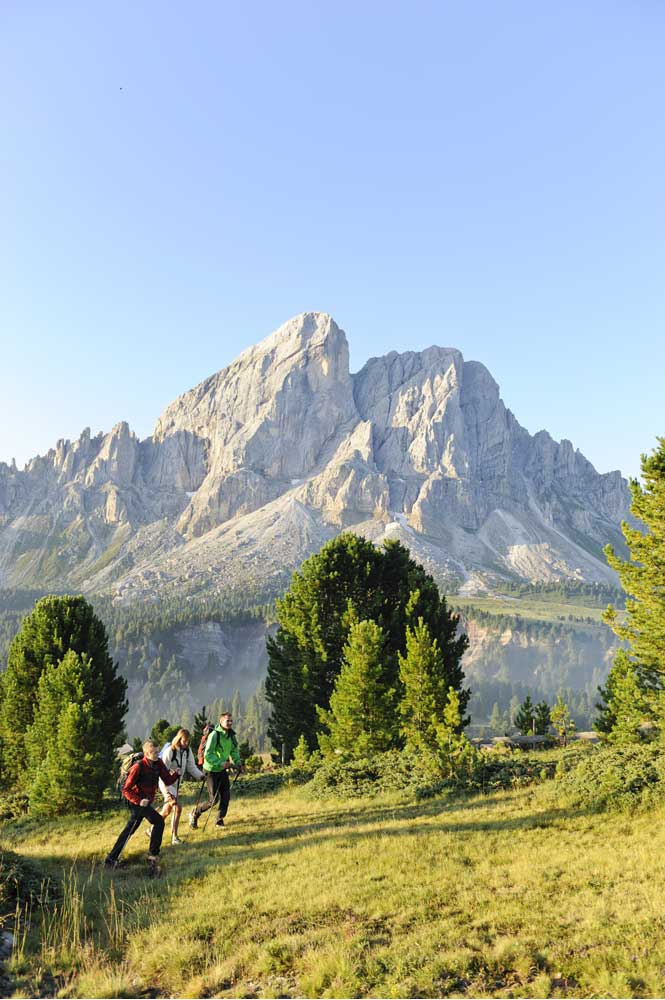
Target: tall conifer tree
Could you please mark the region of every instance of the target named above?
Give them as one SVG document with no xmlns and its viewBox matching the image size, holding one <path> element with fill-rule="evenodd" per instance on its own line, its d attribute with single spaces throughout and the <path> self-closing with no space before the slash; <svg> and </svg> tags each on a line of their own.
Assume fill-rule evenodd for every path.
<svg viewBox="0 0 665 1000">
<path fill-rule="evenodd" d="M 520 733 L 524 735 L 528 735 L 532 733 L 532 729 L 535 716 L 535 709 L 530 696 L 528 694 L 513 718 L 513 723 Z"/>
<path fill-rule="evenodd" d="M 536 726 L 536 735 L 547 735 L 550 729 L 551 723 L 551 710 L 549 705 L 546 701 L 542 700 L 536 704 L 534 711 Z"/>
<path fill-rule="evenodd" d="M 622 529 L 629 552 L 629 559 L 625 561 L 618 557 L 610 545 L 605 550 L 609 564 L 617 571 L 627 596 L 625 620 L 610 605 L 604 619 L 620 639 L 627 644 L 628 661 L 634 674 L 635 684 L 645 695 L 645 707 L 649 716 L 656 721 L 662 731 L 665 726 L 665 715 L 662 692 L 665 688 L 665 438 L 658 437 L 658 446 L 649 456 L 643 455 L 641 459 L 642 485 L 637 479 L 629 483 L 632 495 L 631 511 L 639 525 L 622 524 Z M 618 671 L 625 697 L 629 685 L 627 680 L 628 662 L 621 658 Z"/>
<path fill-rule="evenodd" d="M 386 542 L 381 549 L 353 533 L 344 533 L 322 547 L 321 551 L 304 562 L 299 572 L 294 573 L 289 591 L 277 603 L 279 630 L 267 643 L 269 660 L 266 693 L 272 707 L 269 734 L 276 748 L 285 745 L 287 758 L 303 734 L 311 747 L 321 726 L 316 707 L 326 710 L 342 663 L 342 654 L 352 625 L 363 619 L 376 622 L 385 636 L 381 679 L 386 689 L 400 689 L 398 654 L 404 651 L 406 626 L 422 616 L 441 651 L 440 665 L 447 689 L 450 685 L 460 693 L 461 712 L 465 713 L 470 691 L 463 689 L 461 659 L 469 640 L 458 632 L 459 617 L 450 612 L 432 577 L 412 559 L 407 549 L 395 541 Z"/>
<path fill-rule="evenodd" d="M 35 720 L 26 732 L 27 766 L 27 785 L 31 811 L 52 815 L 98 807 L 111 777 L 114 760 L 114 748 L 104 742 L 100 710 L 104 695 L 103 685 L 90 658 L 70 650 L 58 664 L 47 666 L 40 677 L 37 690 Z"/>
<path fill-rule="evenodd" d="M 406 629 L 406 655 L 399 654 L 399 676 L 403 690 L 399 710 L 402 721 L 401 730 L 407 750 L 415 752 L 433 752 L 437 746 L 437 724 L 443 721 L 447 692 L 442 682 L 441 655 L 436 638 L 432 639 L 427 626 L 420 617 L 416 625 Z"/>
<path fill-rule="evenodd" d="M 200 712 L 195 714 L 193 726 L 191 743 L 193 748 L 193 753 L 197 752 L 203 734 L 203 730 L 208 720 L 206 712 L 206 706 L 203 705 Z"/>
<path fill-rule="evenodd" d="M 94 704 L 100 726 L 100 738 L 108 747 L 115 748 L 120 740 L 127 704 L 125 698 L 127 685 L 108 653 L 108 642 L 105 627 L 88 602 L 81 596 L 49 596 L 38 601 L 33 610 L 24 620 L 10 647 L 7 669 L 3 677 L 0 711 L 0 739 L 2 746 L 2 775 L 5 783 L 17 782 L 22 774 L 26 752 L 25 735 L 34 718 L 39 680 L 47 667 L 57 665 L 70 650 L 79 655 L 88 657 L 103 696 Z"/>
<path fill-rule="evenodd" d="M 649 698 L 644 688 L 640 685 L 637 672 L 626 650 L 621 648 L 616 655 L 605 685 L 598 689 L 602 700 L 597 706 L 599 713 L 594 724 L 597 731 L 605 734 L 612 743 L 630 743 L 640 741 L 642 724 L 650 715 Z"/>
<path fill-rule="evenodd" d="M 362 621 L 353 625 L 343 652 L 342 666 L 331 697 L 329 710 L 318 709 L 319 717 L 328 730 L 327 734 L 319 734 L 319 742 L 324 751 L 330 749 L 347 756 L 361 756 L 387 750 L 396 736 L 394 689 L 386 690 L 383 681 L 382 653 L 385 643 L 383 633 L 374 621 Z"/>
</svg>

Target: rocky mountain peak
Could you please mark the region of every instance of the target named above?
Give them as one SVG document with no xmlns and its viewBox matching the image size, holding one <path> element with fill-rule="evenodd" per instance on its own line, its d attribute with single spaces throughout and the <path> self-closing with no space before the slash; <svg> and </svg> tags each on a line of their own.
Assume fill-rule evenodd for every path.
<svg viewBox="0 0 665 1000">
<path fill-rule="evenodd" d="M 346 526 L 374 538 L 399 537 L 436 576 L 461 581 L 484 574 L 539 579 L 567 576 L 597 580 L 614 579 L 602 558 L 602 544 L 620 541 L 619 522 L 628 510 L 629 494 L 619 472 L 601 477 L 569 441 L 557 443 L 544 431 L 531 437 L 504 405 L 496 382 L 481 363 L 465 360 L 459 349 L 436 347 L 373 358 L 351 376 L 346 335 L 327 313 L 303 312 L 165 408 L 150 439 L 140 442 L 125 422 L 93 438 L 87 428 L 75 443 L 62 440 L 46 456 L 33 459 L 22 472 L 0 463 L 0 585 L 37 583 L 113 590 L 122 600 L 175 587 L 195 592 L 251 584 L 261 587 L 292 569 L 327 538 Z"/>
</svg>

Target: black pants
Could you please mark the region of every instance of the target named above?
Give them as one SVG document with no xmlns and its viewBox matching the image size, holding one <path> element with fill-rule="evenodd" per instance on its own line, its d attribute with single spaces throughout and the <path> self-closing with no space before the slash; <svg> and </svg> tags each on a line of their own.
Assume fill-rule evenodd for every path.
<svg viewBox="0 0 665 1000">
<path fill-rule="evenodd" d="M 218 804 L 218 815 L 221 820 L 225 817 L 228 809 L 230 798 L 230 784 L 229 775 L 227 769 L 220 772 L 205 772 L 208 797 L 208 801 L 200 805 L 195 812 L 196 817 L 211 808 L 213 801 L 217 800 Z"/>
<path fill-rule="evenodd" d="M 149 849 L 150 855 L 159 855 L 165 823 L 163 817 L 150 805 L 145 807 L 128 803 L 130 816 L 125 826 L 112 849 L 107 856 L 107 860 L 117 861 L 128 840 L 138 829 L 144 817 L 152 826 Z"/>
</svg>

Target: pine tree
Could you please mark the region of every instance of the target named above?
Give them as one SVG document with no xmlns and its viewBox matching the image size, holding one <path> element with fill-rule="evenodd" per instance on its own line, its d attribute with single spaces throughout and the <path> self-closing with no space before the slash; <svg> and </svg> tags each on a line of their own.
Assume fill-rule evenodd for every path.
<svg viewBox="0 0 665 1000">
<path fill-rule="evenodd" d="M 267 699 L 265 682 L 262 682 L 256 690 L 251 699 L 252 703 L 252 719 L 256 734 L 255 743 L 261 753 L 269 751 L 269 743 L 267 730 L 271 707 Z"/>
<path fill-rule="evenodd" d="M 353 625 L 362 619 L 376 622 L 385 636 L 382 667 L 384 688 L 400 688 L 398 654 L 404 651 L 406 627 L 421 616 L 440 645 L 443 680 L 459 692 L 463 715 L 470 695 L 463 687 L 462 656 L 468 644 L 467 636 L 458 634 L 458 617 L 450 612 L 432 577 L 410 557 L 409 551 L 397 542 L 385 542 L 382 549 L 351 533 L 343 533 L 303 563 L 301 569 L 293 575 L 289 591 L 276 603 L 280 629 L 267 642 L 269 660 L 266 693 L 272 706 L 269 733 L 275 747 L 285 746 L 287 759 L 302 734 L 314 746 L 321 723 L 317 708 L 327 709 L 341 665 L 343 651 Z"/>
<path fill-rule="evenodd" d="M 407 750 L 417 753 L 431 753 L 437 748 L 437 725 L 442 721 L 447 695 L 443 688 L 442 676 L 441 653 L 436 639 L 432 640 L 428 627 L 420 617 L 415 627 L 408 627 L 406 631 L 406 655 L 399 654 L 399 677 L 403 692 L 399 706 L 399 712 L 402 720 L 401 731 Z"/>
<path fill-rule="evenodd" d="M 331 697 L 329 710 L 319 708 L 319 716 L 329 733 L 319 735 L 319 743 L 324 752 L 332 751 L 350 756 L 364 756 L 387 750 L 395 736 L 394 691 L 384 689 L 382 655 L 385 637 L 376 622 L 362 621 L 352 625 L 348 641 L 344 648 L 342 666 Z"/>
<path fill-rule="evenodd" d="M 301 736 L 294 750 L 291 763 L 296 768 L 305 768 L 309 765 L 311 758 L 308 746 L 304 736 Z"/>
<path fill-rule="evenodd" d="M 244 765 L 247 759 L 251 757 L 255 754 L 255 748 L 250 744 L 249 740 L 244 740 L 239 742 L 238 749 L 241 762 Z"/>
<path fill-rule="evenodd" d="M 309 682 L 310 671 L 305 660 L 305 655 L 299 647 L 295 637 L 285 632 L 280 636 L 267 638 L 267 649 L 269 662 L 266 683 L 266 695 L 272 707 L 267 732 L 272 744 L 282 755 L 287 760 L 306 729 L 311 739 L 316 730 L 311 718 L 311 708 L 305 706 Z"/>
<path fill-rule="evenodd" d="M 558 736 L 561 743 L 566 746 L 570 735 L 574 732 L 575 726 L 572 720 L 569 706 L 564 702 L 562 694 L 559 692 L 555 704 L 550 711 L 550 721 Z"/>
<path fill-rule="evenodd" d="M 438 748 L 445 757 L 452 758 L 455 747 L 467 742 L 465 737 L 460 734 L 461 714 L 458 693 L 449 687 L 441 719 L 436 720 L 434 726 Z"/>
<path fill-rule="evenodd" d="M 194 723 L 194 715 L 188 701 L 187 703 L 183 696 L 180 714 L 180 725 L 191 733 Z"/>
<path fill-rule="evenodd" d="M 623 521 L 622 529 L 629 552 L 629 559 L 623 562 L 609 545 L 605 550 L 609 564 L 618 574 L 626 594 L 626 614 L 623 620 L 611 605 L 603 617 L 618 637 L 627 644 L 627 652 L 638 688 L 645 693 L 644 703 L 649 715 L 661 730 L 665 727 L 661 693 L 665 687 L 665 438 L 658 437 L 658 446 L 650 456 L 643 455 L 641 461 L 643 485 L 634 479 L 630 484 L 632 496 L 631 512 L 640 524 L 636 526 Z M 627 678 L 626 665 L 624 660 L 617 670 L 624 686 Z"/>
<path fill-rule="evenodd" d="M 222 696 L 214 700 L 213 700 L 209 707 L 209 712 L 210 720 L 216 725 L 221 715 L 228 710 L 224 697 Z"/>
<path fill-rule="evenodd" d="M 3 679 L 0 707 L 0 743 L 2 747 L 2 774 L 4 782 L 10 784 L 20 779 L 26 753 L 25 734 L 33 722 L 40 678 L 47 667 L 57 665 L 70 650 L 81 656 L 86 654 L 105 696 L 95 704 L 102 742 L 112 749 L 120 743 L 123 730 L 123 718 L 127 708 L 125 697 L 127 685 L 108 653 L 108 640 L 104 626 L 87 601 L 81 596 L 50 596 L 37 601 L 33 610 L 24 620 L 10 647 L 7 666 Z"/>
<path fill-rule="evenodd" d="M 233 695 L 231 709 L 234 729 L 237 731 L 242 727 L 244 711 L 242 699 L 239 690 L 236 689 Z"/>
<path fill-rule="evenodd" d="M 546 701 L 542 700 L 536 704 L 534 711 L 537 735 L 545 735 L 549 732 L 551 724 L 551 712 L 550 707 Z"/>
<path fill-rule="evenodd" d="M 203 734 L 203 730 L 208 720 L 206 712 L 206 706 L 203 705 L 200 712 L 195 715 L 193 724 L 191 744 L 196 754 Z"/>
<path fill-rule="evenodd" d="M 150 739 L 154 741 L 160 750 L 164 744 L 174 738 L 180 726 L 171 724 L 167 719 L 162 718 L 155 722 L 150 733 Z"/>
<path fill-rule="evenodd" d="M 530 735 L 533 731 L 533 724 L 535 716 L 535 710 L 530 695 L 527 695 L 524 701 L 515 715 L 513 721 L 515 726 L 522 735 Z"/>
<path fill-rule="evenodd" d="M 94 666 L 89 658 L 69 650 L 60 663 L 46 667 L 39 679 L 36 701 L 36 721 L 29 727 L 25 737 L 27 753 L 26 781 L 31 811 L 52 815 L 99 807 L 104 790 L 110 781 L 114 764 L 114 749 L 105 744 L 99 709 L 105 694 Z"/>
<path fill-rule="evenodd" d="M 438 768 L 443 776 L 449 778 L 458 778 L 464 774 L 470 777 L 478 762 L 478 753 L 462 732 L 462 716 L 459 695 L 451 686 L 448 691 L 441 721 L 435 726 L 438 748 Z"/>
<path fill-rule="evenodd" d="M 261 730 L 260 715 L 256 695 L 252 694 L 248 699 L 245 711 L 245 716 L 243 732 L 250 741 L 261 750 L 262 748 Z"/>
<path fill-rule="evenodd" d="M 602 701 L 596 706 L 599 712 L 595 725 L 597 731 L 606 734 L 611 742 L 620 743 L 638 742 L 642 737 L 642 724 L 649 716 L 650 707 L 645 689 L 640 685 L 637 672 L 626 650 L 622 649 L 616 655 L 605 686 L 598 688 Z"/>
</svg>

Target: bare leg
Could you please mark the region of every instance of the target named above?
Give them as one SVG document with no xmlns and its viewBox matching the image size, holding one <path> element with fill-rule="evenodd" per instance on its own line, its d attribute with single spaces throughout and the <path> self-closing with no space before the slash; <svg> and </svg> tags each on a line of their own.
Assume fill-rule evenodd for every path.
<svg viewBox="0 0 665 1000">
<path fill-rule="evenodd" d="M 182 807 L 180 803 L 176 802 L 173 812 L 172 821 L 172 836 L 177 837 L 178 833 L 178 827 L 182 811 Z"/>
<path fill-rule="evenodd" d="M 161 816 L 166 819 L 177 802 L 170 796 L 165 802 L 160 812 Z"/>
</svg>

